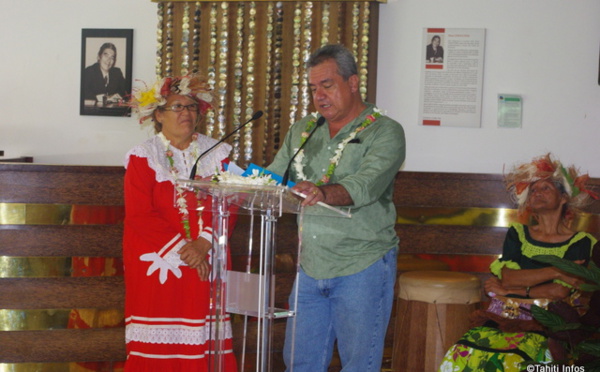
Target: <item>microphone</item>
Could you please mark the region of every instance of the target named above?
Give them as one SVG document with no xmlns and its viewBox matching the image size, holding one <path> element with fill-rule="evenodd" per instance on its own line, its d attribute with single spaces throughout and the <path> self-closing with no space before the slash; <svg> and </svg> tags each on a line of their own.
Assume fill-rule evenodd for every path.
<svg viewBox="0 0 600 372">
<path fill-rule="evenodd" d="M 237 132 L 251 122 L 258 119 L 263 116 L 263 111 L 260 110 L 255 112 L 249 120 L 239 126 L 220 140 L 215 144 L 198 156 L 192 168 L 189 179 L 193 180 L 195 177 L 199 160 L 211 151 L 217 146 L 224 142 L 228 138 Z"/>
<path fill-rule="evenodd" d="M 289 175 L 291 165 L 294 159 L 303 148 L 318 128 L 323 125 L 326 119 L 322 116 L 317 119 L 316 125 L 311 132 L 304 142 L 292 157 L 289 162 L 286 168 L 286 170 L 282 178 L 282 182 L 280 183 L 284 186 L 287 186 Z"/>
</svg>

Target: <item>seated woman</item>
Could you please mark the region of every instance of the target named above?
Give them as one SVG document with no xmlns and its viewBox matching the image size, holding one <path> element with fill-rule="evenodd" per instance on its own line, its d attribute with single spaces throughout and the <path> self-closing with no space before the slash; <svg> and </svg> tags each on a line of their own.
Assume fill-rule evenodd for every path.
<svg viewBox="0 0 600 372">
<path fill-rule="evenodd" d="M 552 360 L 543 326 L 533 319 L 529 310 L 532 304 L 544 307 L 551 301 L 570 301 L 574 306 L 579 293 L 575 288 L 582 283 L 582 279 L 570 275 L 556 268 L 532 259 L 537 255 L 553 255 L 586 265 L 589 261 L 596 240 L 591 234 L 573 231 L 573 222 L 576 212 L 593 197 L 598 197 L 584 187 L 589 176 L 578 176 L 575 167 L 564 168 L 560 162 L 554 160 L 548 154 L 516 167 L 506 176 L 507 186 L 519 206 L 519 216 L 524 220 L 529 220 L 530 224 L 512 223 L 505 238 L 502 256 L 491 264 L 490 270 L 495 276 L 486 281 L 485 289 L 491 299 L 488 309 L 476 311 L 472 316 L 473 328 L 447 352 L 440 367 L 440 371 L 522 371 L 524 361 L 547 362 Z"/>
</svg>

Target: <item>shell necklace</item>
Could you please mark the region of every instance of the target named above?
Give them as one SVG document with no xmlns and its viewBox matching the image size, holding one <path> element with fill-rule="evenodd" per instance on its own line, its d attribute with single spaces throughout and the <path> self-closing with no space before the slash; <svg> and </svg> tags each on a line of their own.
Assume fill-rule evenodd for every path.
<svg viewBox="0 0 600 372">
<path fill-rule="evenodd" d="M 329 165 L 326 172 L 315 184 L 318 186 L 328 183 L 335 170 L 338 165 L 344 150 L 349 142 L 353 140 L 357 135 L 359 133 L 375 122 L 378 118 L 382 116 L 382 112 L 376 107 L 375 107 L 372 114 L 366 116 L 364 121 L 353 131 L 345 139 L 340 142 L 333 156 L 330 158 Z M 304 157 L 304 148 L 296 156 L 294 163 L 294 168 L 298 180 L 302 181 L 307 180 L 302 162 Z M 317 118 L 317 113 L 312 113 L 312 118 L 307 122 L 305 130 L 301 135 L 300 147 L 304 144 L 316 124 Z"/>
</svg>

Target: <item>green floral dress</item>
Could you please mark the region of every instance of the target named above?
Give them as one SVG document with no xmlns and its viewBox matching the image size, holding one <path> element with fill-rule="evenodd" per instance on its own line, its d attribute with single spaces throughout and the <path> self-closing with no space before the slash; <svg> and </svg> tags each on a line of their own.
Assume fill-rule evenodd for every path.
<svg viewBox="0 0 600 372">
<path fill-rule="evenodd" d="M 523 362 L 529 360 L 537 362 L 546 362 L 551 360 L 548 350 L 546 337 L 540 334 L 532 332 L 506 333 L 495 328 L 482 326 L 471 329 L 447 352 L 440 367 L 440 372 L 473 371 L 521 371 Z"/>
</svg>

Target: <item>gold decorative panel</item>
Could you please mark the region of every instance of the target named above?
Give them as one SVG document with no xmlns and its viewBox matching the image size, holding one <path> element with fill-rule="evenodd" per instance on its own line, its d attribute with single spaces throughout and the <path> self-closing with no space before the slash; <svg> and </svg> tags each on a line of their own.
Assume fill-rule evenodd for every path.
<svg viewBox="0 0 600 372">
<path fill-rule="evenodd" d="M 36 371 L 43 372 L 62 372 L 81 371 L 81 369 L 77 369 L 78 366 L 77 363 L 0 363 L 0 372 L 27 372 Z"/>
<path fill-rule="evenodd" d="M 251 118 L 255 111 L 262 110 L 265 114 L 259 122 L 248 126 L 234 136 L 232 159 L 242 167 L 251 162 L 261 165 L 270 164 L 290 125 L 313 110 L 304 63 L 312 52 L 324 44 L 340 43 L 352 50 L 357 59 L 361 77 L 361 93 L 366 100 L 374 102 L 378 6 L 378 2 L 336 1 L 210 1 L 169 1 L 157 3 L 157 42 L 156 73 L 159 77 L 198 72 L 206 75 L 217 96 L 215 107 L 208 115 L 201 131 L 210 136 L 220 138 Z"/>
<path fill-rule="evenodd" d="M 465 226 L 502 227 L 508 227 L 510 222 L 518 221 L 516 209 L 502 208 L 481 208 L 469 207 L 461 208 L 427 207 L 396 207 L 397 215 L 396 223 L 402 225 L 442 225 Z M 576 231 L 586 231 L 594 234 L 599 233 L 598 228 L 600 225 L 600 215 L 591 213 L 581 213 L 573 220 L 571 228 Z"/>
<path fill-rule="evenodd" d="M 124 218 L 124 208 L 121 204 L 117 206 L 91 205 L 51 204 L 19 203 L 0 203 L 0 225 L 68 225 L 75 224 L 79 225 L 98 224 L 119 224 L 123 222 Z"/>
<path fill-rule="evenodd" d="M 122 259 L 118 257 L 28 257 L 0 256 L 0 278 L 33 278 L 58 277 L 124 276 L 122 268 L 123 264 Z"/>
<path fill-rule="evenodd" d="M 124 325 L 123 309 L 0 309 L 0 331 L 35 331 L 44 330 L 90 328 L 110 328 Z M 80 326 L 82 322 L 85 322 L 85 327 Z"/>
<path fill-rule="evenodd" d="M 498 208 L 448 208 L 426 207 L 418 207 L 402 208 L 398 207 L 396 224 L 413 224 L 436 225 L 475 226 L 502 227 L 507 227 L 510 222 L 516 220 L 516 210 L 512 209 Z"/>
</svg>

